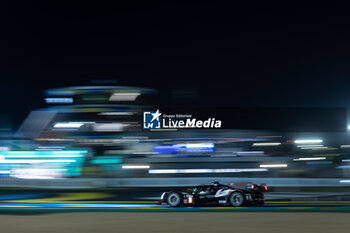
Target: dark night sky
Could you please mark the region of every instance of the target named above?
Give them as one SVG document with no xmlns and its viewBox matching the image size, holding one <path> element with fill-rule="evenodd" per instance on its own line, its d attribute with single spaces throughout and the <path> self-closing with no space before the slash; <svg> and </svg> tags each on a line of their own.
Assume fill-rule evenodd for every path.
<svg viewBox="0 0 350 233">
<path fill-rule="evenodd" d="M 281 5 L 251 2 L 241 3 L 212 1 L 160 2 L 140 1 L 126 1 L 122 4 L 113 4 L 102 1 L 89 2 L 55 1 L 45 1 L 33 3 L 10 1 L 1 8 L 0 60 L 1 84 L 1 113 L 11 114 L 17 121 L 21 121 L 31 109 L 42 106 L 42 91 L 49 88 L 90 84 L 91 79 L 117 79 L 119 85 L 132 85 L 156 88 L 164 94 L 174 89 L 188 88 L 199 91 L 201 101 L 210 105 L 219 104 L 225 106 L 347 106 L 350 99 L 350 15 L 346 6 L 321 3 L 306 5 Z"/>
</svg>

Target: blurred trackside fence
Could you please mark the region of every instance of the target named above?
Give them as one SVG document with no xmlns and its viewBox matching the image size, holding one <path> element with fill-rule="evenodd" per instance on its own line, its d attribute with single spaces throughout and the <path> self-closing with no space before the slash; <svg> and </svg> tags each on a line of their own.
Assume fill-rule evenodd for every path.
<svg viewBox="0 0 350 233">
<path fill-rule="evenodd" d="M 195 177 L 191 178 L 77 178 L 55 179 L 0 179 L 0 187 L 40 188 L 65 189 L 113 188 L 124 187 L 179 187 L 192 186 L 211 183 L 213 180 L 217 180 L 222 183 L 231 184 L 229 183 L 239 184 L 251 182 L 259 184 L 264 183 L 271 187 L 343 187 L 350 186 L 350 180 L 333 178 L 246 178 L 200 177 Z"/>
</svg>

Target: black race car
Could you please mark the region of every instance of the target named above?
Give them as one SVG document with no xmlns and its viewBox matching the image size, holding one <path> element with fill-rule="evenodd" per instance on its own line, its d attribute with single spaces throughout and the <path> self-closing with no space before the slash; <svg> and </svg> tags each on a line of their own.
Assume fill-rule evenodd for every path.
<svg viewBox="0 0 350 233">
<path fill-rule="evenodd" d="M 230 186 L 221 184 L 216 181 L 209 185 L 201 185 L 190 188 L 186 190 L 178 191 L 172 191 L 164 192 L 161 197 L 159 204 L 167 204 L 172 207 L 185 206 L 217 205 L 230 205 L 235 207 L 244 206 L 264 206 L 264 196 L 263 192 L 269 188 L 264 184 L 259 185 L 253 184 L 247 184 L 245 189 L 240 189 Z"/>
</svg>

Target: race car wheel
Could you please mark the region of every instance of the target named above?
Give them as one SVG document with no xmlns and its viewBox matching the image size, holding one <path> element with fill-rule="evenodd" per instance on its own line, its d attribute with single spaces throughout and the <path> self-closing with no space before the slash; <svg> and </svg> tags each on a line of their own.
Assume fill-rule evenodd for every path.
<svg viewBox="0 0 350 233">
<path fill-rule="evenodd" d="M 168 194 L 167 199 L 167 203 L 172 207 L 177 207 L 181 205 L 182 201 L 182 199 L 179 193 L 175 192 L 171 192 L 173 193 Z"/>
<path fill-rule="evenodd" d="M 232 193 L 229 197 L 229 202 L 232 206 L 237 207 L 242 206 L 244 202 L 244 197 L 242 193 L 238 192 L 236 192 Z"/>
</svg>

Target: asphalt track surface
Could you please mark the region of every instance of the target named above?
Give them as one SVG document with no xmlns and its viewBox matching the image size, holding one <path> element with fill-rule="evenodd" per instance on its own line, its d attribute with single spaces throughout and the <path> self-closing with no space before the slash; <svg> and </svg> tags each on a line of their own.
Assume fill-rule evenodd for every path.
<svg viewBox="0 0 350 233">
<path fill-rule="evenodd" d="M 0 220 L 1 232 L 11 233 L 15 232 L 42 233 L 82 232 L 86 233 L 99 232 L 130 232 L 134 233 L 143 232 L 198 232 L 202 233 L 211 232 L 320 232 L 347 232 L 350 227 L 350 201 L 344 200 L 340 201 L 334 200 L 312 201 L 308 200 L 298 201 L 267 201 L 265 207 L 186 207 L 174 208 L 164 205 L 158 206 L 155 201 L 140 200 L 136 201 L 134 197 L 129 200 L 124 196 L 119 197 L 114 193 L 100 191 L 92 192 L 61 192 L 55 193 L 43 191 L 10 191 L 0 192 Z"/>
<path fill-rule="evenodd" d="M 334 233 L 341 232 L 347 232 L 350 227 L 349 213 L 277 213 L 215 212 L 199 212 L 195 213 L 185 212 L 169 212 L 165 213 L 153 212 L 85 212 L 73 213 L 69 213 L 59 213 L 28 215 L 0 215 L 1 232 L 12 233 L 24 232 L 31 233 L 61 233 L 65 232 L 84 233 L 94 233 L 101 232 L 105 233 L 114 232 L 129 232 L 133 233 L 150 232 L 154 233 L 181 232 L 198 232 L 202 233 L 213 232 L 267 232 L 271 233 L 278 232 L 306 232 L 311 233 L 330 232 Z"/>
</svg>

